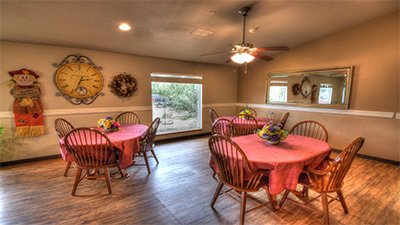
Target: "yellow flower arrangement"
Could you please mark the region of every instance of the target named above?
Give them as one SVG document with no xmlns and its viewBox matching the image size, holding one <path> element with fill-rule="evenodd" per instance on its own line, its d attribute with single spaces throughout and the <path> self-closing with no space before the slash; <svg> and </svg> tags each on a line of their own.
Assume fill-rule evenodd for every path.
<svg viewBox="0 0 400 225">
<path fill-rule="evenodd" d="M 115 131 L 119 131 L 120 129 L 120 124 L 117 122 L 111 117 L 106 117 L 106 119 L 100 119 L 98 122 L 97 127 L 102 128 L 104 128 L 105 131 L 110 132 Z"/>
</svg>

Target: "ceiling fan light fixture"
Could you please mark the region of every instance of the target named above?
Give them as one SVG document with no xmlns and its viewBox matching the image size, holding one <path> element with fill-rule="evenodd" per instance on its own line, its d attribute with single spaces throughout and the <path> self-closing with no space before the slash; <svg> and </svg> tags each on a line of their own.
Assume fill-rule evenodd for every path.
<svg viewBox="0 0 400 225">
<path fill-rule="evenodd" d="M 237 53 L 231 57 L 232 61 L 236 62 L 234 63 L 242 64 L 246 62 L 247 63 L 251 62 L 255 57 L 247 53 Z"/>
</svg>

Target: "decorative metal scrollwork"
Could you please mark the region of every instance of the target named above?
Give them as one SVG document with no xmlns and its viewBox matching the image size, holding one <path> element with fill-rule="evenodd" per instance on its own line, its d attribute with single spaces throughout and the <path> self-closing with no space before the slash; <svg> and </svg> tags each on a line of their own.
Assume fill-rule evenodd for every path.
<svg viewBox="0 0 400 225">
<path fill-rule="evenodd" d="M 102 70 L 103 69 L 101 66 L 97 66 L 86 56 L 82 55 L 78 53 L 74 54 L 69 55 L 62 60 L 60 64 L 54 63 L 53 64 L 54 67 L 60 67 L 69 63 L 74 62 L 86 63 L 94 67 L 94 68 L 98 70 Z M 71 61 L 69 61 L 69 58 L 72 58 Z M 86 61 L 87 59 L 87 63 Z"/>
</svg>

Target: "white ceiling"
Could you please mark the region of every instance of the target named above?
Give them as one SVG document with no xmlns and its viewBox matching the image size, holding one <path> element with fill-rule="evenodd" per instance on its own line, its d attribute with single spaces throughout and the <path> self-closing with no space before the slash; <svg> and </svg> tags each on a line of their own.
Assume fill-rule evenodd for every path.
<svg viewBox="0 0 400 225">
<path fill-rule="evenodd" d="M 224 1 L 220 0 L 208 1 L 191 0 L 183 1 L 117 1 L 60 1 L 56 0 L 50 1 L 8 1 L 0 0 L 1 40 L 79 48 L 183 60 L 218 64 L 222 64 L 229 58 L 230 54 L 222 54 L 207 56 L 199 56 L 208 53 L 227 51 L 231 48 L 229 44 L 240 44 L 242 40 L 242 32 L 243 18 L 237 11 L 244 6 L 248 6 L 252 8 L 247 17 L 246 30 L 246 42 L 250 42 L 256 47 L 285 46 L 292 48 L 338 31 L 386 14 L 399 9 L 400 3 L 396 1 L 353 1 L 239 1 Z M 190 33 L 197 27 L 215 32 L 208 37 L 196 36 Z M 130 24 L 132 30 L 123 32 L 117 27 L 124 22 Z M 253 34 L 247 31 L 251 28 L 258 28 L 257 32 Z M 275 52 L 262 52 L 271 56 Z M 216 14 L 211 16 L 210 12 L 215 10 Z"/>
</svg>

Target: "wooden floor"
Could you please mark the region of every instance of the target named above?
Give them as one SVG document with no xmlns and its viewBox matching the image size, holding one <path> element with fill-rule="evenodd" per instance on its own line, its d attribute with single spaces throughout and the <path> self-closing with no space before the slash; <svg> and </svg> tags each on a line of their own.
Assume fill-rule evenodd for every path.
<svg viewBox="0 0 400 225">
<path fill-rule="evenodd" d="M 148 176 L 146 168 L 141 166 L 131 166 L 125 170 L 131 175 L 125 179 L 112 179 L 113 195 L 108 194 L 105 181 L 84 180 L 79 184 L 76 197 L 70 196 L 76 171 L 73 167 L 66 178 L 62 175 L 66 164 L 62 159 L 56 159 L 10 166 L 0 168 L 0 224 L 167 224 L 238 224 L 239 203 L 225 196 L 220 196 L 215 205 L 215 210 L 210 208 L 210 201 L 218 183 L 211 177 L 212 173 L 209 164 L 208 136 L 198 138 L 188 139 L 171 142 L 157 143 L 155 150 L 160 163 L 156 165 L 155 160 L 150 158 L 152 174 Z M 344 193 L 349 209 L 349 214 L 344 213 L 339 202 L 330 204 L 330 218 L 332 224 L 400 224 L 400 167 L 366 159 L 356 158 L 345 180 Z M 268 205 L 246 214 L 245 224 L 323 224 L 322 212 L 316 212 L 287 201 L 281 210 L 274 213 Z M 258 202 L 267 202 L 265 191 L 262 190 L 249 199 L 248 208 Z M 318 209 L 322 209 L 319 201 L 312 206 Z M 277 195 L 278 201 L 282 195 Z M 111 170 L 115 174 L 117 170 Z"/>
</svg>

